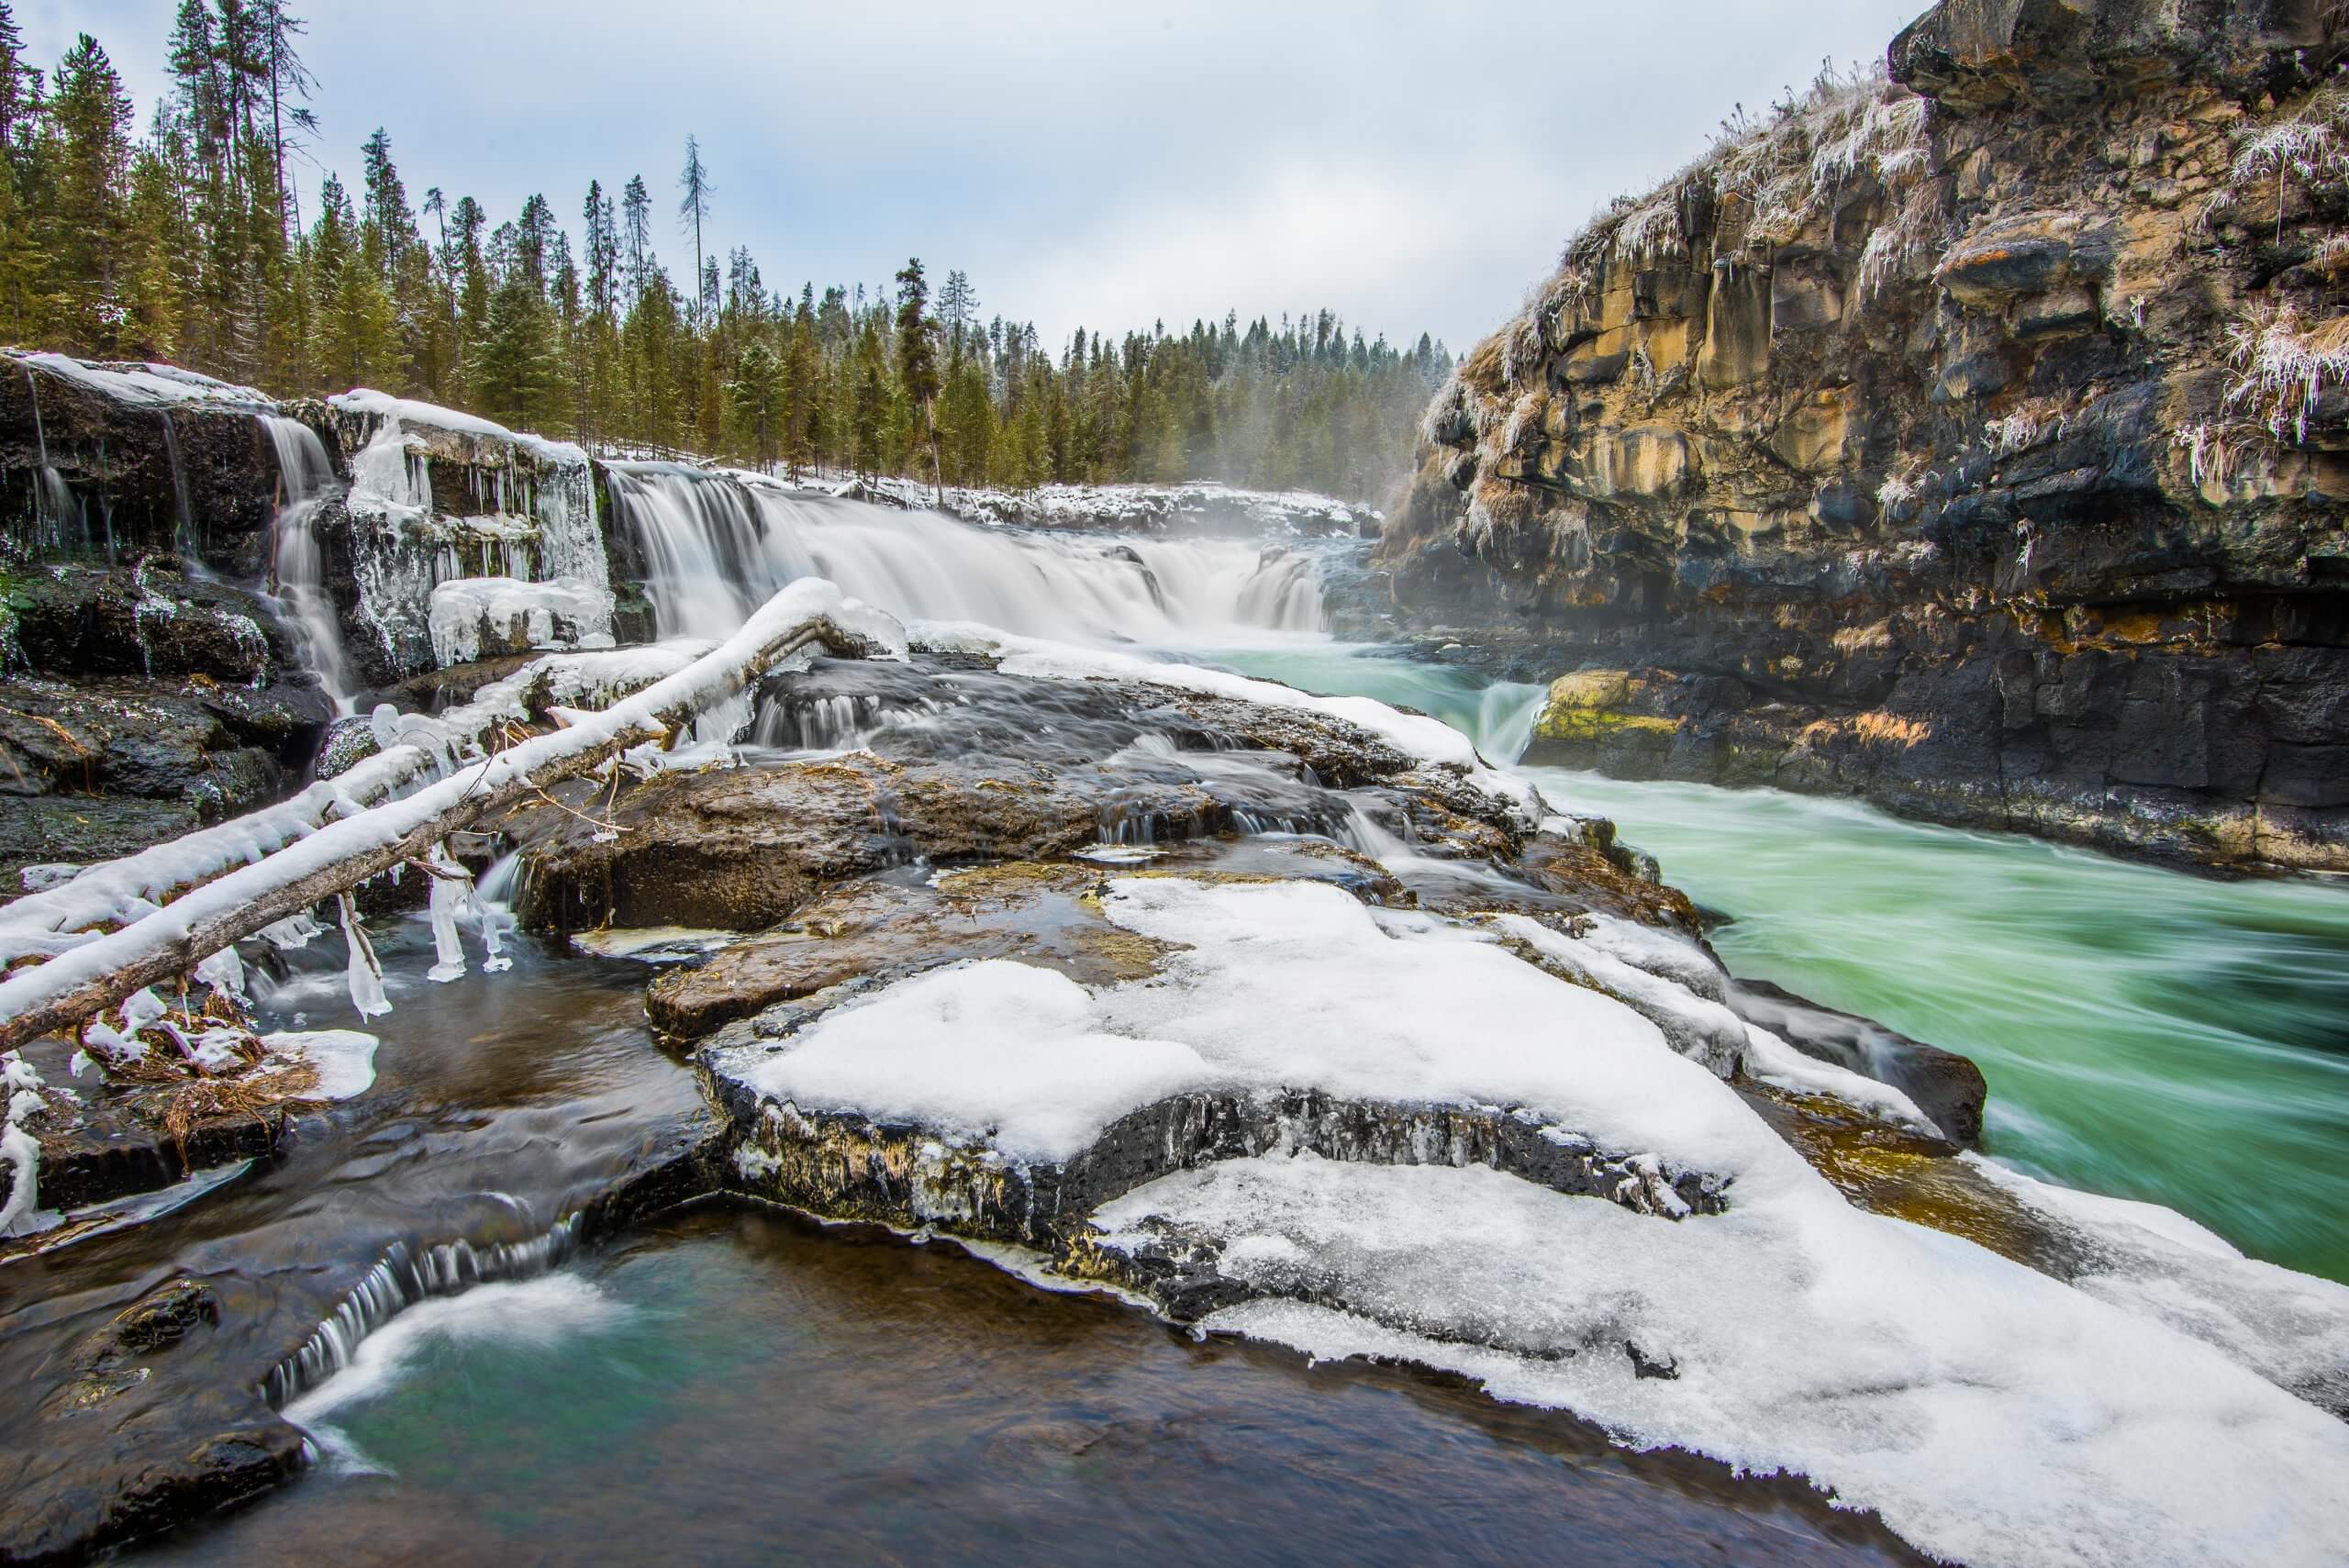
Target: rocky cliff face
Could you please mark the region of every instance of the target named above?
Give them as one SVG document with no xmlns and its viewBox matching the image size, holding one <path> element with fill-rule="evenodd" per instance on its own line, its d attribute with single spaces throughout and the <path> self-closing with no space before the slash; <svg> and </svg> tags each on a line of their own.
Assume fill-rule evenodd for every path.
<svg viewBox="0 0 2349 1568">
<path fill-rule="evenodd" d="M 2334 10 L 2306 0 L 2233 6 L 2138 0 L 1945 0 L 1892 42 L 1887 72 L 1820 83 L 1764 121 L 1731 126 L 1707 157 L 1642 199 L 1621 201 L 1576 238 L 1520 316 L 1473 352 L 1428 412 L 1419 472 L 1388 520 L 1378 555 L 1406 617 L 1523 678 L 1559 678 L 1532 758 L 1621 773 L 1861 794 L 1899 811 L 2210 862 L 2349 869 L 2349 89 Z"/>
</svg>

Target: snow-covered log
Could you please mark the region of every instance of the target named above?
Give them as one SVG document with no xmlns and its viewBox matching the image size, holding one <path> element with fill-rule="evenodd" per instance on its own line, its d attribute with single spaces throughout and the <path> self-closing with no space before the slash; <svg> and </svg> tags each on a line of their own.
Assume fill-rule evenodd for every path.
<svg viewBox="0 0 2349 1568">
<path fill-rule="evenodd" d="M 0 1050 L 78 1023 L 142 987 L 184 973 L 215 951 L 429 850 L 448 834 L 533 796 L 552 783 L 591 771 L 628 748 L 667 738 L 800 651 L 818 644 L 844 656 L 904 656 L 905 634 L 893 618 L 842 596 L 829 581 L 804 578 L 779 592 L 729 639 L 693 663 L 599 713 L 571 715 L 571 725 L 473 762 L 425 787 L 335 820 L 126 926 L 0 981 Z"/>
<path fill-rule="evenodd" d="M 606 705 L 683 670 L 714 644 L 677 642 L 617 651 L 551 655 L 478 691 L 472 701 L 438 716 L 386 715 L 384 722 L 394 740 L 336 776 L 318 781 L 282 802 L 118 859 L 85 868 L 67 880 L 0 908 L 0 969 L 29 955 L 49 955 L 95 939 L 92 928 L 120 926 L 142 918 L 173 896 L 304 839 L 332 819 L 372 806 L 450 771 L 501 722 L 524 720 L 551 705 L 584 707 Z"/>
</svg>

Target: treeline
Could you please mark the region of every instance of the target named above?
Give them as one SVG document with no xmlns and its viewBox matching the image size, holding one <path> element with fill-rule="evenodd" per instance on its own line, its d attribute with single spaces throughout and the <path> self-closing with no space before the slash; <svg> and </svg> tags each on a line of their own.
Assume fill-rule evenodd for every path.
<svg viewBox="0 0 2349 1568">
<path fill-rule="evenodd" d="M 182 0 L 169 46 L 173 86 L 139 135 L 130 98 L 101 45 L 85 33 L 49 74 L 28 65 L 6 0 L 0 3 L 0 337 L 91 357 L 164 360 L 289 395 L 321 395 L 365 384 L 457 406 L 600 448 L 686 449 L 753 463 L 936 475 L 951 484 L 1220 478 L 1261 487 L 1308 486 L 1359 498 L 1383 490 L 1450 358 L 1425 336 L 1407 350 L 1365 340 L 1328 312 L 1110 335 L 1079 331 L 1052 352 L 1030 324 L 982 316 L 975 289 L 959 271 L 936 286 L 914 260 L 888 285 L 771 288 L 747 250 L 708 250 L 715 187 L 690 139 L 675 216 L 694 251 L 682 289 L 655 250 L 656 200 L 641 175 L 584 193 L 577 241 L 543 195 L 498 224 L 472 196 L 410 195 L 381 128 L 364 143 L 355 186 L 329 174 L 306 215 L 293 169 L 317 137 L 317 83 L 297 53 L 305 25 L 278 0 Z"/>
</svg>

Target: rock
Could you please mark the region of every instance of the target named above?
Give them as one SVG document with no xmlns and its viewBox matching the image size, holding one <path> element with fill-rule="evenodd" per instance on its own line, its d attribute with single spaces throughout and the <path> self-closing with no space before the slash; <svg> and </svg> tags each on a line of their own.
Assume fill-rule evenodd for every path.
<svg viewBox="0 0 2349 1568">
<path fill-rule="evenodd" d="M 1826 87 L 1754 135 L 1594 221 L 1522 317 L 1464 360 L 1370 564 L 1384 626 L 1484 644 L 1483 663 L 1519 680 L 1620 671 L 1621 691 L 1555 696 L 1534 739 L 1536 759 L 1624 773 L 1851 794 L 1929 819 L 2037 832 L 2137 854 L 2226 865 L 2349 868 L 2349 807 L 2329 778 L 2349 737 L 2349 395 L 2324 375 L 2288 394 L 2248 373 L 2232 343 L 2308 364 L 2349 317 L 2349 278 L 2311 264 L 2338 215 L 2305 175 L 2235 177 L 2236 161 L 2316 116 L 2348 43 L 2307 6 L 2177 8 L 2143 0 L 1943 0 L 1891 44 L 1888 81 Z M 1503 443 L 1530 398 L 1552 400 L 1540 444 Z M 1651 229 L 1665 220 L 1698 267 L 1658 261 Z M 2280 656 L 2297 673 L 2271 689 L 2262 668 Z"/>
</svg>

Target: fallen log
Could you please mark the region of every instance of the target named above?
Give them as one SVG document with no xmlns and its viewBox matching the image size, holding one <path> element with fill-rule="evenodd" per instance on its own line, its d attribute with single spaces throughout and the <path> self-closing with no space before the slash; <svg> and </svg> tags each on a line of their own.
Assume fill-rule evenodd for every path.
<svg viewBox="0 0 2349 1568">
<path fill-rule="evenodd" d="M 351 815 L 454 769 L 464 751 L 480 746 L 497 725 L 556 703 L 583 706 L 597 694 L 609 703 L 676 673 L 716 645 L 704 643 L 548 656 L 478 691 L 471 702 L 435 717 L 399 715 L 403 739 L 281 802 L 80 872 L 68 882 L 0 907 L 0 968 L 30 954 L 50 955 L 94 939 L 91 929 L 126 925 L 143 917 L 178 895 L 306 838 L 336 817 Z"/>
<path fill-rule="evenodd" d="M 849 656 L 903 656 L 904 634 L 894 619 L 841 596 L 829 582 L 807 578 L 780 591 L 730 639 L 692 664 L 598 713 L 571 715 L 571 725 L 473 762 L 415 793 L 337 819 L 126 926 L 0 981 L 0 1050 L 78 1024 L 144 987 L 185 973 L 214 952 L 400 863 L 483 817 L 537 796 L 548 784 L 594 770 L 626 749 L 664 739 L 802 650 L 818 644 Z"/>
</svg>

